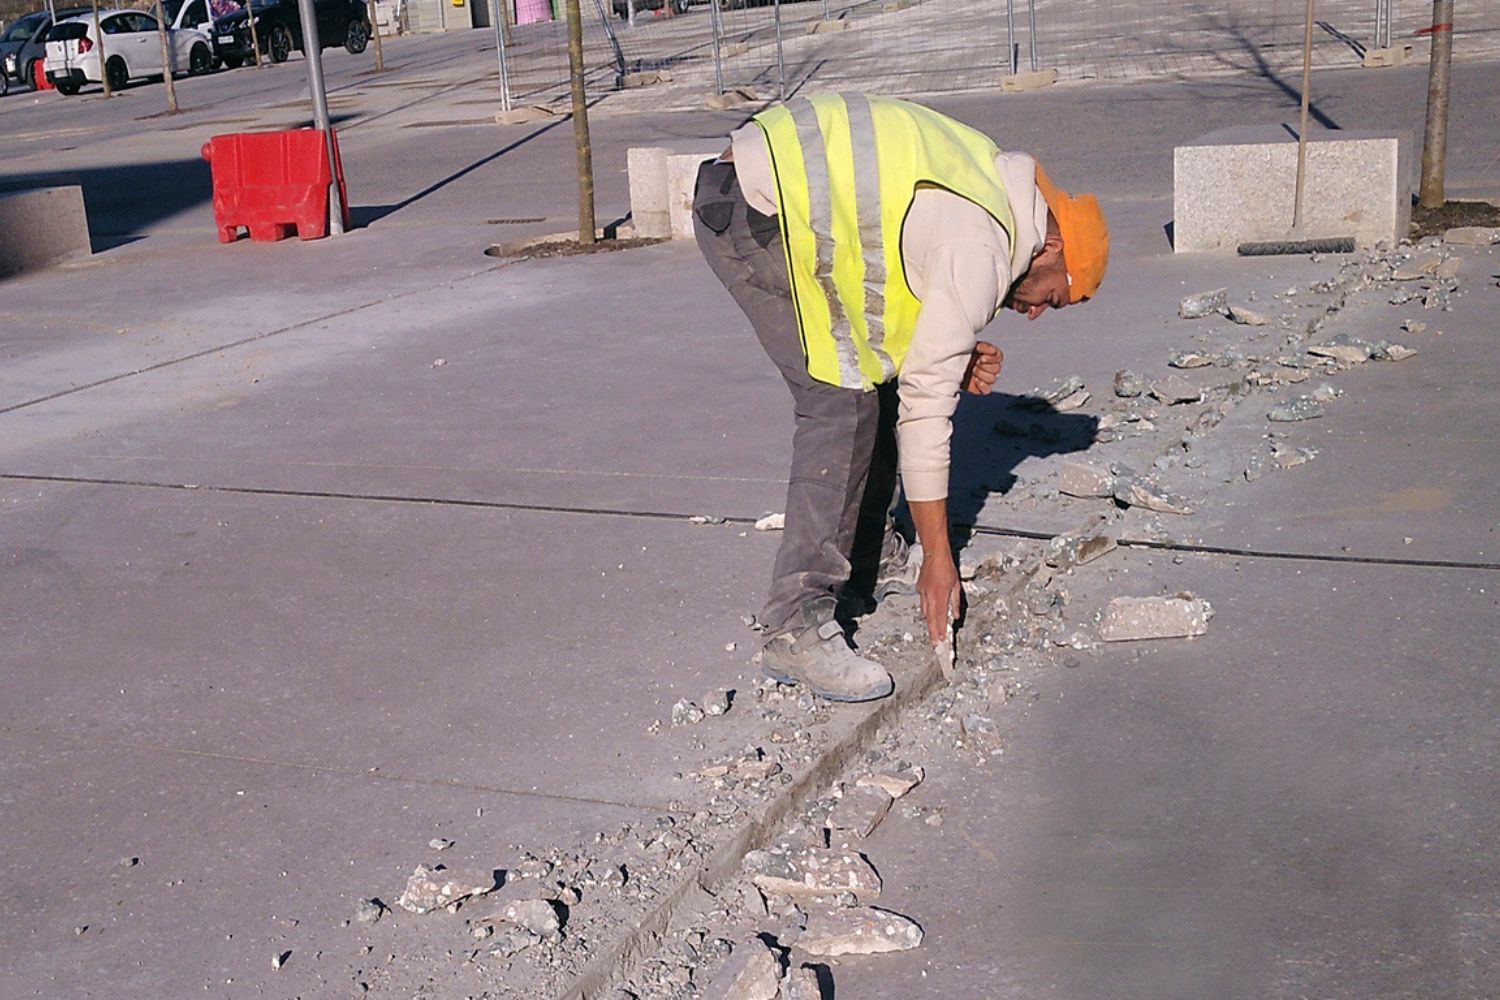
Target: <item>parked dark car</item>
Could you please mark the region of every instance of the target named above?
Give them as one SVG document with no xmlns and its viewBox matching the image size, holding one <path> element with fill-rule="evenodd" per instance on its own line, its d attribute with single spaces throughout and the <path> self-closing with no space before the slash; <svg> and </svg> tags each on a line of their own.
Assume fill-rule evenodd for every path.
<svg viewBox="0 0 1500 1000">
<path fill-rule="evenodd" d="M 255 35 L 262 55 L 277 63 L 284 62 L 293 49 L 304 49 L 297 0 L 253 0 Z M 322 47 L 344 46 L 351 54 L 364 52 L 371 34 L 365 3 L 361 0 L 315 0 L 314 7 Z M 254 60 L 254 50 L 248 10 L 242 9 L 218 18 L 214 23 L 214 52 L 224 65 L 233 68 Z"/>
<path fill-rule="evenodd" d="M 44 61 L 46 34 L 52 23 L 52 15 L 45 9 L 23 15 L 12 22 L 0 38 L 0 95 L 7 93 L 11 84 L 18 84 L 34 89 L 36 85 L 36 68 Z M 61 7 L 56 10 L 57 21 L 63 20 L 89 12 L 91 7 Z"/>
</svg>

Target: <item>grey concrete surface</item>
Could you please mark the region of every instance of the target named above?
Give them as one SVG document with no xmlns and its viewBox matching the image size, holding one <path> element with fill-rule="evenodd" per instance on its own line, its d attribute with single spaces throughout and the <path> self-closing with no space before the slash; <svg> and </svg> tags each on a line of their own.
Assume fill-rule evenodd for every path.
<svg viewBox="0 0 1500 1000">
<path fill-rule="evenodd" d="M 1495 574 L 1196 556 L 1175 566 L 1167 556 L 1121 553 L 1111 557 L 1108 579 L 1073 591 L 1081 618 L 1116 594 L 1187 588 L 1212 600 L 1218 612 L 1204 638 L 1116 645 L 1080 659 L 1079 667 L 1032 673 L 1035 697 L 998 710 L 1006 752 L 981 769 L 952 751 L 935 751 L 914 801 L 943 810 L 939 829 L 895 813 L 868 843 L 887 886 L 880 902 L 924 922 L 924 947 L 907 955 L 841 960 L 833 970 L 838 996 L 872 1000 L 916 996 L 1110 998 L 1490 997 L 1500 990 L 1500 962 L 1495 953 L 1500 870 L 1486 846 L 1495 825 L 1493 627 L 1500 619 Z"/>
<path fill-rule="evenodd" d="M 298 117 L 298 67 L 183 81 L 184 120 L 145 119 L 149 88 L 60 108 L 56 94 L 4 110 L 16 140 L 0 158 L 0 184 L 74 173 L 106 242 L 91 263 L 0 283 L 0 529 L 6 562 L 0 577 L 0 726 L 5 860 L 0 863 L 0 993 L 7 996 L 340 995 L 362 975 L 387 995 L 505 995 L 408 921 L 354 934 L 337 926 L 358 894 L 392 897 L 434 833 L 452 835 L 470 863 L 508 864 L 513 844 L 579 846 L 624 817 L 650 818 L 683 790 L 676 771 L 755 736 L 748 711 L 691 733 L 646 731 L 678 698 L 746 684 L 752 636 L 739 619 L 758 605 L 776 537 L 685 521 L 694 512 L 751 517 L 779 506 L 791 425 L 782 387 L 691 247 L 669 245 L 598 257 L 500 264 L 480 252 L 497 237 L 565 230 L 573 205 L 569 129 L 424 124 L 460 120 L 473 90 L 428 82 L 465 66 L 444 38 L 398 47 L 399 85 L 352 93 L 359 68 L 330 53 L 335 79 L 351 84 L 343 149 L 359 232 L 317 244 L 216 244 L 198 146 L 212 131 Z M 1099 189 L 1117 226 L 1110 306 L 996 326 L 1008 355 L 1004 389 L 1017 393 L 1076 369 L 1093 382 L 1180 344 L 1180 294 L 1229 281 L 1266 290 L 1326 277 L 1332 262 L 1179 263 L 1168 252 L 1171 142 L 1246 116 L 1286 117 L 1291 101 L 1274 80 L 950 99 L 939 106 L 1043 155 L 1061 183 Z M 601 115 L 595 129 L 601 219 L 626 213 L 625 147 L 722 135 L 739 115 Z M 1320 108 L 1348 127 L 1407 127 L 1420 112 L 1421 74 L 1399 70 L 1322 80 Z M 1490 184 L 1496 147 L 1477 94 L 1495 68 L 1458 66 L 1452 154 L 1454 186 Z M 974 489 L 1035 480 L 1051 456 L 1019 451 L 965 464 L 971 511 L 993 525 L 1012 523 L 1004 498 Z M 976 455 L 993 412 L 972 404 L 959 443 Z M 1282 641 L 1277 618 L 1257 612 L 1244 641 Z M 1229 826 L 1260 800 L 1248 790 L 1217 818 Z M 1065 770 L 1055 796 L 1096 788 Z M 401 957 L 371 973 L 360 946 Z M 1344 915 L 1368 897 L 1337 893 L 1330 905 Z M 1452 607 L 1478 614 L 1484 602 L 1459 590 Z M 1486 632 L 1466 630 L 1453 647 L 1465 655 Z M 1058 868 L 1087 854 L 1054 843 Z M 293 961 L 276 971 L 270 956 L 290 947 Z M 1100 739 L 1126 740 L 1132 730 L 1100 728 Z"/>
</svg>

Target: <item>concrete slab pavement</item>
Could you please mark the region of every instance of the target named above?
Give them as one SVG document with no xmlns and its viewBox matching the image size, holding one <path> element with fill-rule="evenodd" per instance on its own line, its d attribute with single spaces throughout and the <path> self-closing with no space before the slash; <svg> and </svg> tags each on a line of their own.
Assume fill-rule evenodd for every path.
<svg viewBox="0 0 1500 1000">
<path fill-rule="evenodd" d="M 391 906 L 415 864 L 442 865 L 482 880 L 500 858 L 516 856 L 515 846 L 587 841 L 599 830 L 642 819 L 646 810 L 447 781 L 431 773 L 408 776 L 172 748 L 142 741 L 0 723 L 0 780 L 5 790 L 5 837 L 16 864 L 7 865 L 0 914 L 7 927 L 2 980 L 6 997 L 358 996 L 369 988 L 410 996 L 432 988 L 479 991 L 487 987 L 483 967 L 454 961 L 451 951 L 468 937 L 459 918 L 444 914 L 425 922 L 404 913 L 389 913 L 376 924 L 350 923 L 360 900 L 376 896 Z M 455 846 L 439 853 L 426 846 L 433 837 L 447 837 Z M 291 952 L 283 968 L 273 968 L 273 957 Z M 198 688 L 200 694 L 218 678 L 208 674 Z"/>
<path fill-rule="evenodd" d="M 565 215 L 571 178 L 507 187 L 510 170 L 556 171 L 570 138 L 559 129 L 499 157 L 493 135 L 371 127 L 367 129 L 370 177 L 387 168 L 416 187 L 359 235 L 317 246 L 217 247 L 191 194 L 160 219 L 116 202 L 137 241 L 104 254 L 105 267 L 5 283 L 8 406 L 0 418 L 7 571 L 0 579 L 6 647 L 24 657 L 0 688 L 18 761 L 80 734 L 152 757 L 137 769 L 203 797 L 227 781 L 224 772 L 176 768 L 195 752 L 251 759 L 267 788 L 291 766 L 335 781 L 373 766 L 394 778 L 478 785 L 476 794 L 511 795 L 506 828 L 472 855 L 503 866 L 515 858 L 498 838 L 579 849 L 611 810 L 702 804 L 673 774 L 756 739 L 756 716 L 732 714 L 713 728 L 648 735 L 676 698 L 743 683 L 750 636 L 737 619 L 756 605 L 775 538 L 647 514 L 755 514 L 778 506 L 790 422 L 782 389 L 689 246 L 497 268 L 478 252 L 490 239 L 479 218 Z M 1049 317 L 1011 357 L 1006 386 L 1023 389 L 1078 368 L 1105 378 L 1124 359 L 1159 357 L 1178 329 L 1166 319 L 1182 290 L 1240 271 L 1235 261 L 1169 265 L 1162 233 L 1170 139 L 1200 127 L 1161 110 L 1202 107 L 1202 119 L 1244 113 L 1245 87 L 1180 94 L 1170 88 L 1053 97 L 1025 107 L 979 99 L 944 106 L 1002 134 L 1042 116 L 1074 113 L 1079 127 L 1037 135 L 1045 155 L 1075 166 L 1078 185 L 1099 184 L 1118 208 L 1118 307 Z M 5 786 L 27 792 L 27 848 L 5 878 L 28 887 L 31 869 L 71 855 L 63 834 L 91 811 L 113 816 L 119 798 L 89 799 L 95 757 L 49 758 L 66 781 L 51 802 L 36 763 Z M 339 825 L 297 827 L 255 859 L 320 854 L 305 841 L 329 836 L 355 852 L 358 872 L 337 891 L 392 895 L 427 837 L 339 817 Z M 284 981 L 268 960 L 284 929 L 253 931 L 227 962 L 175 950 L 170 922 L 98 966 L 144 961 L 196 992 L 228 966 L 242 988 L 281 996 Z M 6 934 L 0 943 L 24 990 L 76 947 L 71 911 L 109 903 L 103 882 L 77 889 L 68 913 L 16 904 L 22 925 L 44 911 L 47 939 Z M 502 994 L 506 983 L 469 984 L 451 922 L 440 934 L 396 946 L 415 972 L 380 983 L 395 995 L 418 987 Z M 196 925 L 221 929 L 281 911 L 279 896 L 224 890 L 192 913 Z M 605 144 L 616 151 L 665 129 L 725 131 L 727 118 L 621 123 Z M 143 816 L 140 837 L 159 844 L 201 824 L 195 812 Z M 1305 283 L 1330 270 L 1303 261 L 1257 264 L 1256 281 Z M 1487 145 L 1455 143 L 1455 172 L 1482 179 Z M 315 790 L 284 807 L 298 814 L 345 798 Z M 560 513 L 578 506 L 619 506 L 631 519 Z M 1351 113 L 1386 91 L 1351 83 Z M 1285 101 L 1274 89 L 1253 89 L 1269 115 Z M 1417 77 L 1382 77 L 1404 101 Z M 194 281 L 209 261 L 222 268 L 206 284 L 212 303 Z M 348 808 L 357 815 L 376 793 L 361 785 Z M 115 856 L 102 824 L 89 850 Z M 128 157 L 143 158 L 151 139 L 134 139 Z M 234 834 L 207 823 L 214 844 Z"/>
<path fill-rule="evenodd" d="M 927 933 L 921 949 L 904 955 L 841 959 L 833 970 L 837 995 L 870 1000 L 916 996 L 1187 998 L 1491 996 L 1500 988 L 1500 965 L 1493 953 L 1500 871 L 1484 846 L 1499 817 L 1492 796 L 1497 690 L 1492 678 L 1493 624 L 1500 620 L 1495 574 L 1273 560 L 1121 552 L 1070 580 L 1069 618 L 1084 621 L 1112 595 L 1186 588 L 1212 600 L 1217 610 L 1208 635 L 1196 640 L 1117 644 L 1016 676 L 1032 694 L 995 711 L 1006 750 L 987 764 L 936 743 L 920 760 L 929 775 L 910 800 L 943 815 L 937 829 L 895 811 L 867 845 L 887 885 L 879 903 L 920 920 Z"/>
</svg>

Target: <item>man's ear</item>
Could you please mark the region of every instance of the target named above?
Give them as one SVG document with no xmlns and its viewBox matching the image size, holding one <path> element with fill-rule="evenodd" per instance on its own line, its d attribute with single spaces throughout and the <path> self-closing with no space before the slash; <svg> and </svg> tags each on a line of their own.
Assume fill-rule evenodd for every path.
<svg viewBox="0 0 1500 1000">
<path fill-rule="evenodd" d="M 1055 216 L 1049 208 L 1046 231 L 1042 251 L 1052 251 L 1061 252 L 1063 245 L 1060 229 Z"/>
</svg>

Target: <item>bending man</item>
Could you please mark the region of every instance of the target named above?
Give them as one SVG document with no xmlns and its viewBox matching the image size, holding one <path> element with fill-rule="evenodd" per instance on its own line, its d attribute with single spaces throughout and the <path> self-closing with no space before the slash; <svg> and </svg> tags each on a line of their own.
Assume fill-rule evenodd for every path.
<svg viewBox="0 0 1500 1000">
<path fill-rule="evenodd" d="M 694 208 L 696 237 L 708 263 L 746 315 L 793 396 L 796 422 L 785 528 L 765 609 L 761 669 L 778 680 L 802 683 L 824 698 L 862 702 L 891 692 L 891 675 L 852 649 L 834 617 L 839 592 L 868 560 L 878 583 L 914 577 L 928 636 L 940 643 L 960 610 L 962 592 L 948 537 L 947 505 L 951 421 L 960 391 L 987 394 L 998 376 L 1003 354 L 977 336 L 1005 305 L 1031 318 L 1093 296 L 1102 278 L 1108 254 L 1108 228 L 1093 196 L 1070 197 L 1050 184 L 1031 156 L 1003 153 L 983 134 L 921 106 L 893 99 L 859 95 L 820 95 L 767 109 L 731 135 L 731 149 L 699 170 Z M 921 550 L 910 550 L 891 526 L 889 511 L 898 470 Z"/>
</svg>

